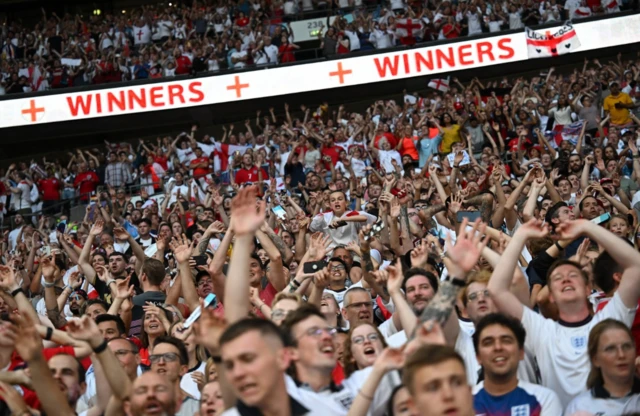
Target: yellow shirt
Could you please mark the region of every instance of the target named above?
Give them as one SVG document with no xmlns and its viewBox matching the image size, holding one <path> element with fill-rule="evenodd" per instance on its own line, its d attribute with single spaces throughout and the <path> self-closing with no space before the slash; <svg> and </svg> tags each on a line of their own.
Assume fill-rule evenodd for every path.
<svg viewBox="0 0 640 416">
<path fill-rule="evenodd" d="M 443 138 L 441 144 L 441 153 L 450 153 L 452 145 L 456 142 L 459 142 L 461 139 L 459 133 L 461 127 L 456 124 L 449 127 L 442 127 L 443 131 Z"/>
<path fill-rule="evenodd" d="M 614 107 L 616 103 L 633 104 L 631 97 L 627 94 L 621 91 L 616 97 L 610 95 L 605 98 L 603 104 L 604 110 L 609 113 L 610 117 L 611 124 L 618 125 L 623 125 L 627 124 L 631 122 L 630 113 L 629 109 L 625 108 L 618 109 Z"/>
</svg>

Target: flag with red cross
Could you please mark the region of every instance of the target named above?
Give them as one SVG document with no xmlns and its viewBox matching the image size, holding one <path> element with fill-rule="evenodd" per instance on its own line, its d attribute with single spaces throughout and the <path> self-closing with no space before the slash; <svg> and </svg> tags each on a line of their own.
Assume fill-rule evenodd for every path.
<svg viewBox="0 0 640 416">
<path fill-rule="evenodd" d="M 563 26 L 554 32 L 548 30 L 542 31 L 535 31 L 529 28 L 525 28 L 526 39 L 529 58 L 538 58 L 553 57 L 566 54 L 576 50 L 582 45 L 571 22 L 567 21 Z"/>
</svg>

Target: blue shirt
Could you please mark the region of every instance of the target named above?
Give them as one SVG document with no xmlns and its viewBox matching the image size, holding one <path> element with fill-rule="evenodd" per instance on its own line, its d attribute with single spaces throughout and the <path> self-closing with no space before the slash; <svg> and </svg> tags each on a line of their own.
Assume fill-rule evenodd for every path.
<svg viewBox="0 0 640 416">
<path fill-rule="evenodd" d="M 511 392 L 501 396 L 492 396 L 483 388 L 474 395 L 474 408 L 476 415 L 497 416 L 540 416 L 542 412 L 542 407 L 537 398 L 520 387 L 518 387 Z"/>
<path fill-rule="evenodd" d="M 419 155 L 419 166 L 422 168 L 426 164 L 429 157 L 433 154 L 437 154 L 439 145 L 442 140 L 442 134 L 439 134 L 430 140 L 428 137 L 422 138 L 419 142 L 419 149 L 418 147 Z"/>
</svg>

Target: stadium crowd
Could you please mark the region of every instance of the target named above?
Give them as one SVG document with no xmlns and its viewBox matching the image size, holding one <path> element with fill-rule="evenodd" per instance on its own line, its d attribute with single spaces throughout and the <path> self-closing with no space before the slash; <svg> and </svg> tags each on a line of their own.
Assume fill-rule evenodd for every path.
<svg viewBox="0 0 640 416">
<path fill-rule="evenodd" d="M 0 247 L 0 414 L 97 415 L 476 415 L 628 415 L 640 413 L 640 328 L 636 313 L 640 295 L 640 166 L 638 109 L 640 58 L 588 62 L 566 73 L 549 72 L 528 78 L 462 82 L 454 77 L 440 91 L 405 92 L 401 99 L 375 101 L 364 112 L 329 106 L 271 109 L 240 125 L 225 126 L 219 139 L 194 126 L 187 133 L 134 143 L 106 143 L 106 149 L 79 149 L 66 159 L 18 161 L 2 172 L 1 204 L 6 228 Z M 68 207 L 86 206 L 84 218 L 73 222 Z"/>
<path fill-rule="evenodd" d="M 0 34 L 0 95 L 142 79 L 148 79 L 293 62 L 301 46 L 296 43 L 289 22 L 315 16 L 327 17 L 326 26 L 318 29 L 322 56 L 328 56 L 362 50 L 380 49 L 510 29 L 517 29 L 567 19 L 576 20 L 594 15 L 616 13 L 631 7 L 633 3 L 620 0 L 503 1 L 472 0 L 468 2 L 430 1 L 423 4 L 401 0 L 380 3 L 360 0 L 293 0 L 266 2 L 252 0 L 238 1 L 201 1 L 154 4 L 131 10 L 122 10 L 122 14 L 58 15 L 42 10 L 42 19 L 32 27 L 18 19 L 4 20 Z"/>
</svg>

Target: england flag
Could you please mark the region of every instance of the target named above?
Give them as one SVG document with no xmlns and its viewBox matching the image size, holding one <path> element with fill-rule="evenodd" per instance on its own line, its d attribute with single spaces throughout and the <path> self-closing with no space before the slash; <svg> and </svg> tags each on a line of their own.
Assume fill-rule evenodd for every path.
<svg viewBox="0 0 640 416">
<path fill-rule="evenodd" d="M 552 57 L 567 54 L 576 50 L 582 45 L 571 22 L 567 21 L 560 29 L 553 33 L 548 30 L 544 32 L 540 31 L 535 31 L 529 28 L 525 28 L 525 32 L 529 58 L 539 58 Z"/>
<path fill-rule="evenodd" d="M 445 93 L 448 92 L 450 87 L 449 82 L 449 77 L 446 78 L 448 79 L 433 79 L 429 81 L 428 86 L 429 87 Z"/>
<path fill-rule="evenodd" d="M 395 23 L 396 31 L 396 35 L 398 38 L 415 37 L 422 37 L 422 30 L 423 26 L 421 21 L 417 19 L 404 18 L 402 19 L 396 19 L 396 25 Z"/>
</svg>

